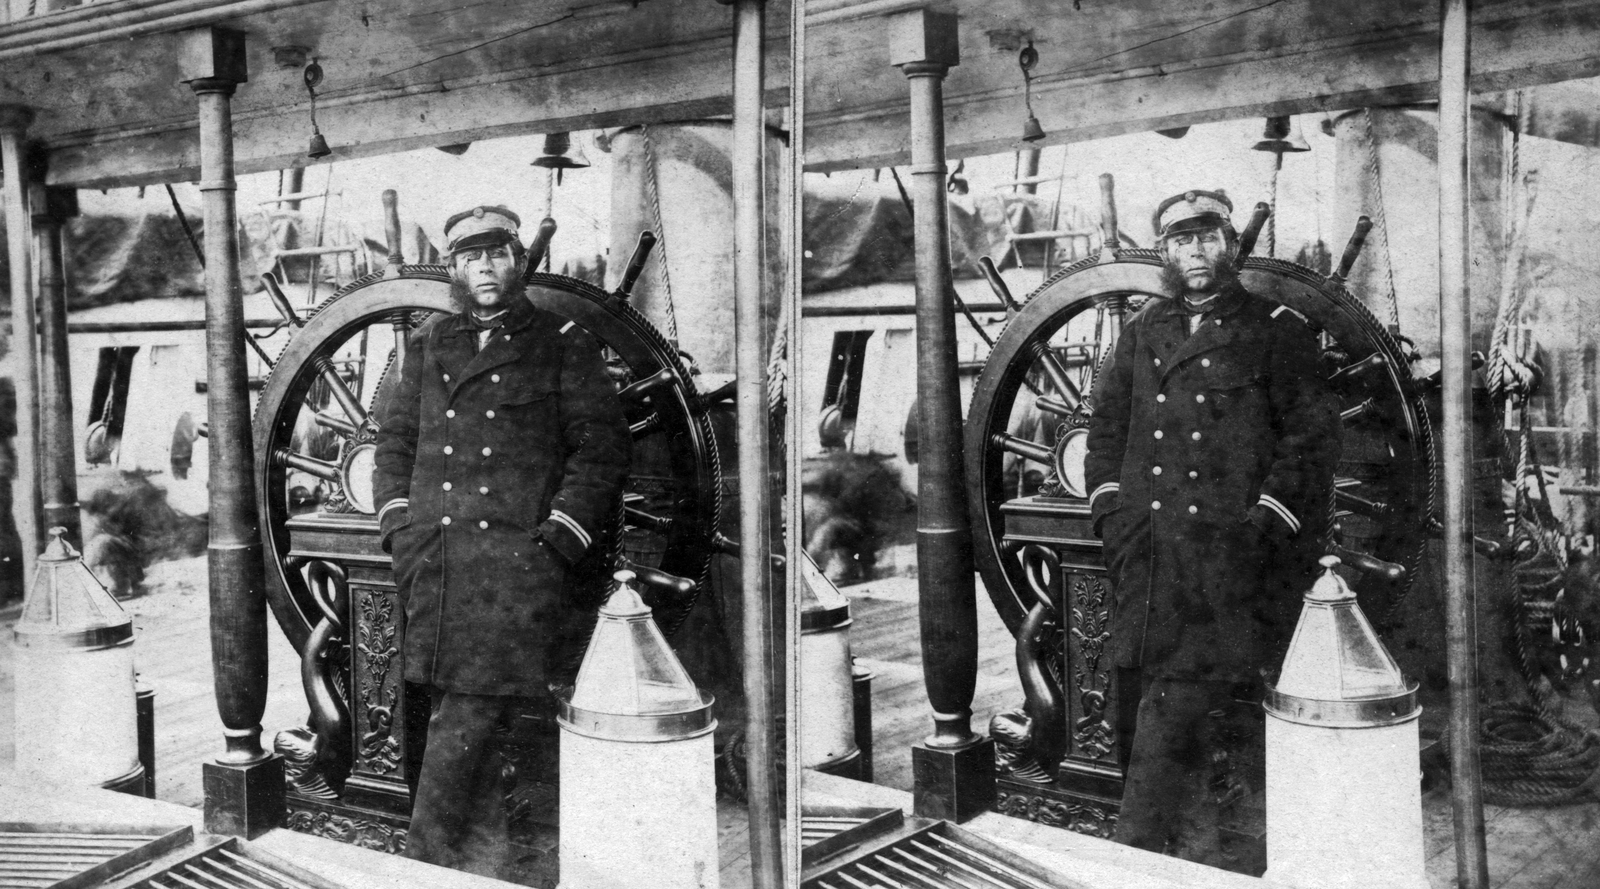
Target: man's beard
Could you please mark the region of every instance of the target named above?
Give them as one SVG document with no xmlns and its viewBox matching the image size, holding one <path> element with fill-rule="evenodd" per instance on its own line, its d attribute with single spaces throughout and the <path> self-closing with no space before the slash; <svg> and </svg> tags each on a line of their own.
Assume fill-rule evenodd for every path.
<svg viewBox="0 0 1600 889">
<path fill-rule="evenodd" d="M 1230 288 L 1237 283 L 1239 276 L 1234 264 L 1226 257 L 1221 257 L 1211 268 L 1214 285 L 1206 291 L 1198 291 L 1190 287 L 1181 267 L 1176 263 L 1169 260 L 1163 263 L 1161 277 L 1164 290 L 1180 298 L 1192 295 L 1202 296 L 1222 292 Z"/>
<path fill-rule="evenodd" d="M 450 297 L 453 306 L 458 313 L 465 313 L 476 310 L 481 311 L 473 299 L 474 293 L 465 283 L 452 276 L 450 283 Z M 507 308 L 525 295 L 525 284 L 519 277 L 514 277 L 505 287 L 501 294 L 498 305 L 490 313 Z"/>
</svg>

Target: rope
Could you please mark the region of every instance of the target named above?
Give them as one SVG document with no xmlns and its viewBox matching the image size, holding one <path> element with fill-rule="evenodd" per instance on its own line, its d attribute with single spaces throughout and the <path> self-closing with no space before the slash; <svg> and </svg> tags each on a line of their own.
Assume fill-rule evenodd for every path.
<svg viewBox="0 0 1600 889">
<path fill-rule="evenodd" d="M 1558 525 L 1553 528 L 1540 521 L 1531 494 L 1536 487 L 1543 502 L 1548 504 L 1543 473 L 1532 447 L 1531 420 L 1525 399 L 1521 406 L 1521 443 L 1519 448 L 1511 543 L 1517 558 L 1512 567 L 1514 582 L 1510 605 L 1515 660 L 1531 700 L 1527 702 L 1500 701 L 1486 705 L 1480 724 L 1480 752 L 1485 801 L 1495 805 L 1548 806 L 1600 798 L 1600 734 L 1562 716 L 1550 684 L 1542 680 L 1538 656 L 1540 642 L 1565 616 L 1566 543 Z"/>
<path fill-rule="evenodd" d="M 644 146 L 646 161 L 645 167 L 647 191 L 651 206 L 657 242 L 656 247 L 660 258 L 657 264 L 664 295 L 664 316 L 667 338 L 676 349 L 679 341 L 674 302 L 669 277 L 668 247 L 660 201 L 657 177 L 657 160 L 647 124 L 640 128 Z"/>
<path fill-rule="evenodd" d="M 1367 151 L 1366 173 L 1370 190 L 1374 198 L 1372 214 L 1379 237 L 1383 262 L 1382 266 L 1392 331 L 1398 332 L 1400 323 L 1388 229 L 1377 145 L 1370 109 L 1364 107 L 1361 112 Z"/>
<path fill-rule="evenodd" d="M 1273 155 L 1273 161 L 1269 181 L 1269 200 L 1270 212 L 1266 220 L 1262 234 L 1265 255 L 1269 258 L 1276 258 L 1276 225 L 1279 184 L 1283 155 L 1282 150 L 1274 150 Z"/>
<path fill-rule="evenodd" d="M 1508 208 L 1504 240 L 1505 255 L 1502 268 L 1501 303 L 1491 338 L 1490 355 L 1484 372 L 1490 397 L 1499 402 L 1513 397 L 1524 401 L 1530 396 L 1540 377 L 1539 369 L 1525 356 L 1521 355 L 1512 337 L 1521 313 L 1523 297 L 1519 284 L 1526 252 L 1526 234 L 1535 194 L 1533 175 L 1522 173 L 1520 161 L 1521 133 L 1520 109 L 1521 95 L 1515 96 L 1519 114 L 1510 128 L 1511 145 L 1503 190 Z M 1522 197 L 1520 214 L 1511 210 L 1519 191 Z"/>
</svg>

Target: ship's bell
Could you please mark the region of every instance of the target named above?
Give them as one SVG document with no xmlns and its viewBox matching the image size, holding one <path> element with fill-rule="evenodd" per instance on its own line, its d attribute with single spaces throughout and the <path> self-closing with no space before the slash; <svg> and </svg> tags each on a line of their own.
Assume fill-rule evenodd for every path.
<svg viewBox="0 0 1600 889">
<path fill-rule="evenodd" d="M 314 159 L 325 157 L 331 154 L 331 150 L 324 136 L 318 131 L 314 131 L 310 141 L 307 153 L 308 157 Z"/>
<path fill-rule="evenodd" d="M 567 169 L 589 168 L 590 164 L 584 155 L 580 146 L 574 149 L 571 142 L 570 134 L 565 132 L 545 134 L 541 156 L 530 162 L 534 166 L 555 170 L 557 184 L 560 184 L 563 171 Z"/>
<path fill-rule="evenodd" d="M 1021 139 L 1028 142 L 1037 141 L 1045 137 L 1045 132 L 1042 127 L 1036 116 L 1030 114 L 1025 122 Z"/>
<path fill-rule="evenodd" d="M 1253 145 L 1254 150 L 1282 153 L 1291 152 L 1305 152 L 1310 150 L 1310 146 L 1305 139 L 1296 118 L 1286 115 L 1266 117 L 1262 138 Z"/>
</svg>

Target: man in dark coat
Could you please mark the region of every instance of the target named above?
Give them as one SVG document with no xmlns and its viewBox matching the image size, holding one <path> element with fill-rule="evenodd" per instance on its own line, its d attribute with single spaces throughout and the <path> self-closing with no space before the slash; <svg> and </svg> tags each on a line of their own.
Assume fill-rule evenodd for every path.
<svg viewBox="0 0 1600 889">
<path fill-rule="evenodd" d="M 1221 804 L 1241 791 L 1239 760 L 1260 760 L 1259 673 L 1279 660 L 1325 529 L 1340 435 L 1339 406 L 1320 373 L 1318 334 L 1299 313 L 1247 291 L 1238 283 L 1231 202 L 1218 192 L 1191 191 L 1163 202 L 1155 215 L 1168 298 L 1151 299 L 1126 325 L 1093 390 L 1086 470 L 1094 523 L 1103 539 L 1114 595 L 1111 641 L 1123 700 L 1138 698 L 1123 801 L 1115 838 L 1126 844 L 1238 870 L 1217 833 Z"/>
<path fill-rule="evenodd" d="M 547 664 L 566 618 L 568 575 L 613 519 L 630 458 L 631 436 L 595 339 L 577 325 L 535 307 L 521 290 L 526 255 L 518 237 L 519 218 L 503 207 L 480 207 L 450 218 L 445 228 L 457 314 L 434 317 L 411 333 L 398 377 L 379 405 L 374 487 L 384 545 L 393 555 L 394 575 L 406 616 L 403 646 L 406 680 L 432 687 L 433 710 L 407 845 L 409 857 L 492 876 L 502 871 L 507 848 L 496 728 L 547 695 Z"/>
</svg>

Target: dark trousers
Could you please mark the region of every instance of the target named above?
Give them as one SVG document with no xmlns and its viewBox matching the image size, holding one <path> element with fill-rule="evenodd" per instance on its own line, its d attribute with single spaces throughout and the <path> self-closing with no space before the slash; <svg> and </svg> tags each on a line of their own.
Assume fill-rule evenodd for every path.
<svg viewBox="0 0 1600 889">
<path fill-rule="evenodd" d="M 1235 682 L 1143 677 L 1139 671 L 1127 670 L 1119 672 L 1119 687 L 1129 692 L 1140 688 L 1121 810 L 1115 833 L 1116 842 L 1229 870 L 1242 870 L 1238 851 L 1225 842 L 1219 828 L 1225 804 L 1244 794 L 1245 765 L 1259 761 L 1262 736 L 1259 707 L 1235 700 L 1240 688 Z"/>
<path fill-rule="evenodd" d="M 511 719 L 529 703 L 522 697 L 473 695 L 434 688 L 432 692 L 433 709 L 428 724 L 427 743 L 416 791 L 406 849 L 406 857 L 497 879 L 506 873 L 509 845 L 502 779 L 501 746 Z"/>
</svg>

